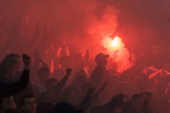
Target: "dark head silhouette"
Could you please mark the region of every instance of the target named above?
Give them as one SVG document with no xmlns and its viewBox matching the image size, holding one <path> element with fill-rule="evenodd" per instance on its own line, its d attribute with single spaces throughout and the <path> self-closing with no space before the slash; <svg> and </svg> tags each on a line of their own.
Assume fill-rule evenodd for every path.
<svg viewBox="0 0 170 113">
<path fill-rule="evenodd" d="M 19 69 L 20 60 L 20 56 L 18 54 L 10 53 L 12 54 L 8 54 L 2 61 L 0 65 L 0 73 L 1 77 L 0 75 L 1 80 L 4 79 L 8 79 L 6 78 L 7 72 L 9 77 L 13 77 L 15 74 L 16 76 L 16 74 Z"/>
<path fill-rule="evenodd" d="M 109 55 L 104 55 L 103 53 L 99 53 L 95 58 L 95 60 L 98 66 L 106 66 L 107 64 L 107 57 L 108 59 Z"/>
</svg>

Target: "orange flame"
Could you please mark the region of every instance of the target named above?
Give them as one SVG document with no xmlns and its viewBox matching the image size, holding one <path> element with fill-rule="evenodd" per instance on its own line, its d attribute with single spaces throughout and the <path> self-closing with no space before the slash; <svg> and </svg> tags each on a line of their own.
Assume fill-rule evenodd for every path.
<svg viewBox="0 0 170 113">
<path fill-rule="evenodd" d="M 121 39 L 117 36 L 112 40 L 111 45 L 113 47 L 119 47 L 121 42 Z"/>
<path fill-rule="evenodd" d="M 110 37 L 107 37 L 103 38 L 102 43 L 104 47 L 109 55 L 109 58 L 113 60 L 112 61 L 116 62 L 118 64 L 118 68 L 117 71 L 122 72 L 126 69 L 129 69 L 127 68 L 131 67 L 132 64 L 130 63 L 128 59 L 129 57 L 129 53 L 127 49 L 126 47 L 125 49 L 125 45 L 122 40 L 119 36 L 115 36 L 117 37 L 114 37 L 114 39 Z"/>
<path fill-rule="evenodd" d="M 121 49 L 125 46 L 124 45 L 120 37 L 117 36 L 113 39 L 109 37 L 104 38 L 103 40 L 103 44 L 106 49 L 110 52 L 116 51 Z"/>
</svg>

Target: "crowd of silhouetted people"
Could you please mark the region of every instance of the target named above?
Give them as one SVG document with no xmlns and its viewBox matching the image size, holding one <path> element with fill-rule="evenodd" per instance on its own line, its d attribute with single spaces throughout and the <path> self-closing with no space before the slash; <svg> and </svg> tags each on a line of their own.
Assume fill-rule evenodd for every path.
<svg viewBox="0 0 170 113">
<path fill-rule="evenodd" d="M 36 28 L 30 39 L 26 36 L 27 18 L 24 22 L 23 17 L 19 17 L 9 31 L 5 31 L 1 25 L 0 34 L 1 41 L 0 46 L 1 54 L 0 58 L 2 59 L 0 63 L 0 109 L 1 113 L 170 113 L 170 72 L 168 71 L 170 67 L 169 56 L 164 56 L 159 47 L 154 48 L 152 55 L 147 53 L 141 55 L 133 62 L 133 66 L 121 73 L 116 70 L 116 62 L 112 69 L 107 69 L 106 67 L 108 63 L 109 55 L 98 53 L 93 59 L 90 55 L 91 51 L 87 49 L 85 53 L 77 53 L 67 45 L 66 36 L 61 38 L 62 42 L 57 45 L 53 42 L 49 40 L 49 32 L 46 26 L 41 26 L 37 21 Z M 30 53 L 32 55 L 24 54 L 26 53 Z M 24 38 L 28 40 L 23 41 Z"/>
</svg>

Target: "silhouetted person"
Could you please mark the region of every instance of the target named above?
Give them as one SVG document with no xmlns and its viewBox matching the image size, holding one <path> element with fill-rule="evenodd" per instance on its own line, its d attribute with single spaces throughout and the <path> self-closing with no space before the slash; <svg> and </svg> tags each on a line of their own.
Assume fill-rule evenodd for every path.
<svg viewBox="0 0 170 113">
<path fill-rule="evenodd" d="M 79 104 L 80 99 L 79 90 L 77 88 L 73 87 L 68 87 L 64 88 L 64 89 L 62 93 L 63 101 L 70 104 L 74 106 L 78 106 Z"/>
<path fill-rule="evenodd" d="M 39 84 L 37 84 L 40 90 L 40 92 L 42 92 L 46 91 L 46 87 L 45 86 L 46 82 L 48 79 L 50 75 L 50 69 L 48 67 L 44 67 L 44 66 L 40 68 L 39 68 L 38 72 L 39 82 L 40 80 Z"/>
<path fill-rule="evenodd" d="M 92 88 L 92 87 L 88 89 L 86 93 L 79 106 L 79 108 L 83 109 L 85 113 L 86 112 L 90 111 L 90 107 L 92 107 L 93 106 L 91 102 L 93 97 L 94 91 L 95 93 L 95 88 Z"/>
<path fill-rule="evenodd" d="M 93 71 L 91 77 L 90 78 L 92 82 L 96 87 L 97 88 L 101 87 L 103 83 L 104 84 L 107 80 L 107 76 L 109 75 L 109 71 L 105 69 L 107 68 L 105 67 L 107 64 L 107 58 L 110 56 L 106 55 L 102 54 L 104 53 L 100 53 L 96 56 L 95 60 L 97 64 L 97 65 Z"/>
<path fill-rule="evenodd" d="M 130 101 L 124 110 L 123 113 L 143 113 L 144 108 L 143 110 L 145 104 L 145 100 L 140 94 L 136 94 L 132 96 Z"/>
<path fill-rule="evenodd" d="M 57 63 L 55 65 L 54 73 L 53 71 L 53 76 L 58 80 L 60 80 L 64 77 L 65 73 L 64 69 L 62 68 L 61 64 Z"/>
<path fill-rule="evenodd" d="M 77 56 L 76 54 L 75 63 L 75 68 L 73 69 L 77 70 L 75 72 L 74 78 L 72 82 L 72 84 L 73 86 L 78 88 L 82 88 L 82 86 L 88 82 L 89 73 L 87 67 L 87 65 L 85 59 L 84 59 L 82 54 L 78 54 Z"/>
<path fill-rule="evenodd" d="M 143 83 L 140 84 L 139 82 L 148 82 L 149 78 L 150 77 L 146 76 L 147 75 L 143 72 L 146 66 L 146 65 L 143 59 L 139 58 L 141 59 L 137 59 L 134 66 L 128 69 L 122 73 L 120 77 L 121 81 L 125 82 L 126 83 L 125 87 L 129 86 L 128 87 L 128 93 L 132 93 L 132 94 L 137 92 L 141 90 L 139 88 L 144 86 L 141 86 L 145 84 Z"/>
<path fill-rule="evenodd" d="M 61 95 L 62 91 L 66 84 L 72 72 L 72 69 L 68 68 L 66 70 L 66 74 L 63 78 L 63 79 L 58 82 L 58 83 L 55 87 L 55 94 L 59 96 L 56 97 L 56 102 L 62 101 L 61 100 Z"/>
<path fill-rule="evenodd" d="M 35 97 L 32 95 L 25 95 L 21 100 L 21 109 L 22 113 L 36 113 L 37 104 L 36 103 Z"/>
<path fill-rule="evenodd" d="M 152 95 L 154 95 L 150 92 L 144 92 L 140 94 L 143 98 L 145 98 L 144 106 L 143 111 L 146 113 L 153 113 L 153 111 L 150 104 L 152 102 L 150 102 L 152 99 Z"/>
<path fill-rule="evenodd" d="M 91 75 L 90 80 L 94 85 L 97 89 L 101 87 L 103 84 L 107 82 L 107 85 L 104 92 L 101 93 L 101 98 L 100 100 L 102 104 L 108 102 L 112 97 L 114 92 L 112 91 L 114 90 L 110 90 L 110 87 L 113 87 L 113 81 L 114 77 L 110 75 L 109 71 L 106 68 L 107 62 L 107 58 L 108 60 L 109 55 L 104 55 L 103 53 L 99 53 L 96 57 L 95 60 L 97 64 L 97 65 L 93 71 Z"/>
<path fill-rule="evenodd" d="M 55 89 L 55 87 L 58 82 L 55 78 L 51 78 L 47 80 L 45 85 L 46 87 L 46 91 L 41 93 L 38 98 L 38 103 L 42 103 L 46 102 L 55 103 L 55 98 L 53 97 L 57 95 L 54 93 Z"/>
<path fill-rule="evenodd" d="M 97 113 L 122 113 L 124 109 L 125 106 L 124 95 L 120 94 L 121 95 L 117 95 L 112 98 L 109 102 L 101 107 L 99 112 Z"/>
<path fill-rule="evenodd" d="M 99 99 L 99 95 L 104 91 L 107 85 L 107 81 L 104 85 L 103 83 L 103 86 L 97 90 L 93 87 L 92 86 L 88 88 L 87 92 L 86 92 L 85 96 L 82 100 L 79 106 L 79 108 L 83 109 L 84 113 L 88 113 L 92 110 L 93 106 L 97 103 L 97 99 Z"/>
<path fill-rule="evenodd" d="M 7 98 L 5 98 L 3 99 L 2 110 L 2 112 L 5 112 L 9 109 L 16 109 L 16 107 L 17 107 L 15 102 L 12 96 L 11 96 Z"/>
<path fill-rule="evenodd" d="M 134 66 L 128 69 L 121 74 L 121 76 L 122 80 L 127 81 L 129 80 L 132 81 L 136 78 L 140 76 L 143 76 L 145 74 L 141 71 L 143 71 L 146 65 L 143 59 L 137 59 Z"/>
<path fill-rule="evenodd" d="M 117 95 L 113 97 L 112 98 L 110 101 L 105 104 L 101 106 L 94 106 L 90 113 L 122 113 L 124 109 L 126 104 L 125 97 L 123 94 L 118 94 L 120 95 Z"/>
<path fill-rule="evenodd" d="M 64 35 L 61 39 L 61 43 L 57 50 L 56 55 L 59 60 L 60 65 L 61 64 L 63 69 L 67 69 L 67 67 L 70 67 L 70 52 L 69 48 L 67 44 L 66 35 Z"/>
<path fill-rule="evenodd" d="M 21 77 L 19 81 L 15 82 L 11 81 L 12 78 L 16 78 L 15 77 L 19 69 L 20 60 L 20 56 L 16 54 L 10 54 L 6 56 L 3 60 L 0 65 L 0 93 L 1 91 L 0 96 L 0 108 L 3 100 L 3 98 L 11 96 L 18 93 L 26 88 L 27 85 L 29 80 L 30 64 L 31 61 L 29 56 L 24 54 L 23 56 L 23 60 L 25 67 Z M 1 107 L 0 110 L 1 112 Z"/>
<path fill-rule="evenodd" d="M 71 74 L 72 70 L 68 68 L 66 71 L 66 75 L 64 76 L 62 80 L 58 81 L 54 78 L 52 78 L 48 80 L 47 79 L 46 86 L 46 91 L 44 92 L 40 95 L 40 99 L 38 99 L 42 102 L 48 102 L 53 103 L 60 102 L 62 100 L 61 97 L 61 93 L 68 79 Z"/>
<path fill-rule="evenodd" d="M 39 76 L 38 76 L 37 77 L 37 73 L 38 71 L 38 75 L 41 73 L 40 69 L 41 70 L 44 70 L 40 68 L 46 68 L 47 67 L 48 68 L 49 67 L 42 59 L 39 52 L 36 50 L 34 50 L 33 55 L 34 55 L 35 61 L 31 69 L 32 70 L 31 73 L 30 79 L 32 84 L 36 85 L 39 81 L 40 83 L 39 78 L 40 80 Z"/>
</svg>

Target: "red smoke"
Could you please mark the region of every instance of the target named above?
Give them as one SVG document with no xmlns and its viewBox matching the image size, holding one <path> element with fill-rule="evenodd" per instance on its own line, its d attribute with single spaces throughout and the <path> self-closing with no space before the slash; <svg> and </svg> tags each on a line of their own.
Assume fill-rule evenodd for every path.
<svg viewBox="0 0 170 113">
<path fill-rule="evenodd" d="M 104 47 L 109 55 L 113 62 L 116 62 L 118 67 L 117 66 L 117 71 L 121 72 L 125 70 L 131 66 L 132 65 L 129 61 L 129 56 L 130 58 L 129 51 L 127 49 L 119 36 L 117 36 L 113 38 L 109 37 L 107 37 L 103 38 L 102 42 Z"/>
<path fill-rule="evenodd" d="M 67 41 L 67 45 L 71 48 L 69 49 L 74 49 L 74 52 L 85 52 L 86 49 L 89 49 L 91 51 L 90 54 L 93 58 L 100 52 L 107 53 L 109 54 L 111 59 L 115 62 L 122 65 L 123 67 L 127 67 L 127 64 L 125 60 L 129 58 L 128 50 L 125 48 L 123 42 L 119 39 L 121 38 L 115 38 L 115 40 L 111 42 L 113 47 L 108 46 L 105 41 L 106 40 L 114 39 L 110 37 L 114 34 L 116 30 L 119 25 L 118 20 L 118 18 L 120 11 L 112 5 L 101 0 L 98 1 L 94 0 L 62 0 L 64 1 L 59 0 L 55 0 L 53 1 L 34 1 L 30 2 L 23 12 L 23 13 L 28 14 L 30 18 L 28 22 L 28 26 L 29 24 L 31 29 L 30 33 L 33 33 L 35 26 L 36 21 L 39 21 L 40 25 L 46 25 L 48 26 L 49 34 L 49 42 L 53 42 L 53 44 L 56 45 L 56 49 L 60 43 L 60 39 L 62 39 L 66 34 Z M 117 45 L 117 43 L 118 39 L 121 45 Z M 19 7 L 16 1 L 15 7 Z M 19 12 L 15 11 L 15 15 L 19 14 L 17 13 Z M 17 9 L 20 11 L 19 9 L 23 9 L 22 7 Z M 112 68 L 112 66 L 109 67 Z M 116 54 L 114 53 L 117 52 Z"/>
</svg>

